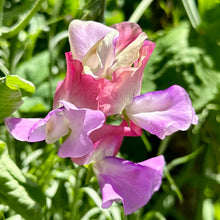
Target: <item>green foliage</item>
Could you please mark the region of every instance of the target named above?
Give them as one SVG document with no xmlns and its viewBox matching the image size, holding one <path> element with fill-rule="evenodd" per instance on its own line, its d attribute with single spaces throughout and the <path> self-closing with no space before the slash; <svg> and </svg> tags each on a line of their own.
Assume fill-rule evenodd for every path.
<svg viewBox="0 0 220 220">
<path fill-rule="evenodd" d="M 207 53 L 205 49 L 197 46 L 190 44 L 190 27 L 188 23 L 184 23 L 172 29 L 168 33 L 164 33 L 155 40 L 156 47 L 145 70 L 144 81 L 145 86 L 150 81 L 158 89 L 164 89 L 171 85 L 176 84 L 183 86 L 189 93 L 196 111 L 197 110 L 204 108 L 207 104 L 215 98 L 218 92 L 218 88 L 220 80 L 220 72 L 214 69 L 215 64 L 212 57 Z M 143 92 L 149 91 L 148 86 L 143 87 Z"/>
<path fill-rule="evenodd" d="M 16 165 L 10 158 L 7 151 L 5 144 L 2 142 L 0 142 L 0 171 L 1 169 L 0 178 L 1 189 L 0 194 L 0 201 L 8 205 L 18 213 L 27 219 L 33 219 L 35 220 L 42 219 L 42 210 L 41 206 L 45 205 L 45 199 L 44 195 L 41 190 L 40 186 L 38 185 L 30 179 L 24 176 L 24 175 Z"/>
<path fill-rule="evenodd" d="M 1 121 L 6 117 L 13 113 L 15 110 L 19 108 L 22 103 L 22 92 L 23 94 L 24 95 L 29 95 L 33 93 L 34 93 L 35 89 L 34 85 L 30 82 L 19 77 L 15 75 L 7 75 L 7 76 L 1 79 L 0 80 L 0 121 Z"/>
<path fill-rule="evenodd" d="M 6 117 L 13 113 L 15 110 L 19 108 L 19 107 L 22 103 L 21 94 L 19 90 L 18 89 L 14 90 L 15 89 L 10 89 L 6 84 L 6 79 L 2 79 L 0 82 L 0 122 Z"/>
</svg>

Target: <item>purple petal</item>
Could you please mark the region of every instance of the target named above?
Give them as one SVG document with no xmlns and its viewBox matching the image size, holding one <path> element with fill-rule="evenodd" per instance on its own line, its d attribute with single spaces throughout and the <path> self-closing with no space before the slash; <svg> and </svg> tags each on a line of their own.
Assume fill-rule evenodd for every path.
<svg viewBox="0 0 220 220">
<path fill-rule="evenodd" d="M 83 58 L 90 49 L 100 40 L 107 34 L 112 31 L 116 32 L 115 31 L 115 29 L 106 26 L 100 23 L 92 21 L 73 20 L 70 24 L 69 27 L 69 38 L 73 59 L 76 59 L 82 61 Z"/>
<path fill-rule="evenodd" d="M 68 137 L 64 143 L 63 143 L 58 152 L 59 157 L 80 157 L 84 156 L 92 151 L 93 147 L 93 144 L 89 136 L 91 132 L 101 127 L 105 121 L 105 117 L 103 113 L 101 111 L 88 109 L 79 109 L 72 104 L 62 100 L 62 101 L 59 102 L 64 106 L 64 112 L 63 110 L 64 115 L 67 119 L 69 122 L 69 128 L 71 131 Z"/>
<path fill-rule="evenodd" d="M 119 158 L 111 157 L 107 157 L 99 161 L 94 164 L 94 170 L 97 176 L 99 183 L 102 195 L 102 208 L 108 208 L 112 205 L 113 201 L 117 201 L 121 200 L 123 204 L 125 214 L 127 215 L 132 213 L 146 204 L 150 199 L 154 192 L 158 190 L 161 184 L 162 175 L 163 167 L 165 163 L 163 156 L 160 156 L 147 160 L 141 163 L 133 163 Z"/>
<path fill-rule="evenodd" d="M 61 111 L 60 109 L 55 109 L 57 110 L 50 111 L 47 116 L 43 119 L 35 118 L 5 118 L 5 123 L 11 135 L 16 139 L 22 141 L 32 142 L 36 142 L 41 141 L 46 139 L 46 125 L 47 123 L 54 114 Z M 56 139 L 58 139 L 63 136 L 60 136 Z"/>
<path fill-rule="evenodd" d="M 126 113 L 129 118 L 137 125 L 141 127 L 149 132 L 158 136 L 159 138 L 163 139 L 167 136 L 179 130 L 187 130 L 191 124 L 197 124 L 198 119 L 192 106 L 192 104 L 188 94 L 182 87 L 175 85 L 165 90 L 161 91 L 151 92 L 138 96 L 134 98 L 133 102 L 126 107 Z"/>
<path fill-rule="evenodd" d="M 56 109 L 52 111 L 51 112 L 50 117 L 46 125 L 46 142 L 49 144 L 53 143 L 60 139 L 62 137 L 68 134 L 70 130 L 69 127 L 69 123 L 65 116 L 64 115 L 63 110 L 65 109 L 61 108 L 60 109 Z"/>
<path fill-rule="evenodd" d="M 34 118 L 28 118 L 30 119 L 22 118 L 5 118 L 4 120 L 5 124 L 9 131 L 12 136 L 16 139 L 22 141 L 35 142 L 45 140 L 45 133 L 42 131 L 45 131 L 45 123 L 40 123 L 40 127 L 39 125 L 37 125 L 41 120 L 42 119 Z M 32 139 L 31 134 L 32 132 L 34 136 Z M 35 131 L 34 127 L 36 128 L 36 133 Z"/>
<path fill-rule="evenodd" d="M 96 130 L 91 133 L 90 137 L 93 143 L 93 150 L 88 154 L 83 157 L 71 158 L 71 160 L 75 163 L 79 165 L 82 165 L 89 164 L 102 159 L 105 157 L 110 156 L 114 156 L 118 153 L 122 143 L 124 136 L 140 136 L 142 132 L 142 129 L 138 127 L 134 124 L 131 122 L 129 127 L 125 121 L 124 121 L 118 126 L 111 125 L 109 124 L 105 124 L 100 128 Z"/>
</svg>

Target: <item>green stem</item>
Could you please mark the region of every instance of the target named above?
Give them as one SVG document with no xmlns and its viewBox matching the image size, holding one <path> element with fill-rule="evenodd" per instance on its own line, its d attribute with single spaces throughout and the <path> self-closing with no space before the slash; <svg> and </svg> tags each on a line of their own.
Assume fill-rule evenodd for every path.
<svg viewBox="0 0 220 220">
<path fill-rule="evenodd" d="M 159 146 L 159 148 L 157 154 L 157 155 L 161 155 L 164 154 L 165 151 L 168 146 L 168 144 L 172 136 L 168 136 L 163 140 L 162 140 Z"/>
<path fill-rule="evenodd" d="M 52 45 L 53 40 L 56 30 L 57 26 L 57 22 L 56 22 L 52 24 L 50 28 L 49 39 L 48 43 L 49 51 L 49 56 L 50 60 L 49 67 L 50 71 L 49 72 L 49 91 L 50 97 L 53 97 L 52 80 L 53 76 L 52 75 L 52 68 L 54 64 L 54 58 L 55 60 L 54 54 L 54 50 L 53 43 Z M 56 18 L 60 14 L 61 8 L 63 4 L 63 0 L 60 0 L 55 3 L 53 10 L 53 14 L 52 19 Z M 51 105 L 53 104 L 51 103 L 50 103 Z"/>
<path fill-rule="evenodd" d="M 167 170 L 169 170 L 169 171 L 173 169 L 173 168 L 177 166 L 185 163 L 194 158 L 198 155 L 200 154 L 203 149 L 203 147 L 201 147 L 199 148 L 190 154 L 187 155 L 182 157 L 177 158 L 171 161 L 167 166 Z"/>
<path fill-rule="evenodd" d="M 183 196 L 181 192 L 177 186 L 174 180 L 170 174 L 168 168 L 167 170 L 167 166 L 165 166 L 164 169 L 164 174 L 169 182 L 172 190 L 176 193 L 178 197 L 180 202 L 182 203 L 183 201 Z"/>
<path fill-rule="evenodd" d="M 2 27 L 3 17 L 4 6 L 5 0 L 1 0 L 0 3 L 0 29 Z"/>
<path fill-rule="evenodd" d="M 99 20 L 100 22 L 104 23 L 104 14 L 106 5 L 105 0 L 101 0 L 100 3 L 101 1 L 101 12 Z"/>
<path fill-rule="evenodd" d="M 151 152 L 152 148 L 150 142 L 148 140 L 146 135 L 144 131 L 143 130 L 141 137 L 142 140 L 148 152 Z"/>
<path fill-rule="evenodd" d="M 142 0 L 141 2 L 135 10 L 129 19 L 130 22 L 136 22 L 134 23 L 138 22 L 141 17 L 145 11 L 148 6 L 154 1 L 152 0 Z"/>
<path fill-rule="evenodd" d="M 83 168 L 82 166 L 78 166 L 78 164 L 75 168 L 76 173 L 75 176 L 75 182 L 74 191 L 73 204 L 72 206 L 73 208 L 71 212 L 71 219 L 80 219 L 78 218 L 80 213 L 78 212 L 80 196 L 81 194 L 80 188 L 81 189 L 82 178 L 84 173 Z"/>
<path fill-rule="evenodd" d="M 37 13 L 41 6 L 41 3 L 45 0 L 36 0 L 36 1 L 32 8 L 28 13 L 22 20 L 18 22 L 10 28 L 2 28 L 2 30 L 0 30 L 0 34 L 1 38 L 10 38 L 14 36 L 20 32 L 23 29 L 27 26 L 31 18 Z"/>
<path fill-rule="evenodd" d="M 200 16 L 198 11 L 194 0 L 182 0 L 182 2 L 183 4 L 190 21 L 194 29 L 197 29 L 201 22 Z"/>
</svg>

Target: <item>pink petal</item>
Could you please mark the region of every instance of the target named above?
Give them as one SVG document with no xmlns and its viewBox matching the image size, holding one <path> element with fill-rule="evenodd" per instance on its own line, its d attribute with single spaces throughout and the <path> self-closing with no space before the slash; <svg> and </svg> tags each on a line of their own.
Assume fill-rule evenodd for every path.
<svg viewBox="0 0 220 220">
<path fill-rule="evenodd" d="M 115 31 L 114 29 L 97 22 L 91 21 L 74 20 L 70 23 L 69 28 L 69 38 L 71 49 L 72 54 L 74 59 L 81 61 L 88 51 L 101 39 L 107 34 L 112 31 L 116 32 Z"/>
<path fill-rule="evenodd" d="M 101 159 L 107 156 L 115 156 L 118 152 L 121 146 L 124 136 L 140 136 L 143 130 L 132 123 L 131 124 L 129 128 L 125 122 L 126 121 L 122 122 L 120 126 L 116 126 L 107 124 L 104 125 L 100 128 L 96 130 L 91 133 L 90 137 L 93 143 L 93 150 L 88 154 L 82 157 L 72 157 L 71 160 L 75 163 L 79 165 L 82 165 L 91 163 Z"/>
<path fill-rule="evenodd" d="M 116 41 L 116 54 L 117 54 L 130 44 L 133 41 L 142 33 L 142 29 L 140 28 L 138 24 L 129 22 L 121 22 L 123 23 L 119 23 L 112 26 L 114 28 L 119 32 L 119 36 Z"/>
<path fill-rule="evenodd" d="M 140 55 L 139 59 L 135 62 L 135 67 L 119 68 L 114 72 L 112 76 L 112 80 L 105 84 L 100 94 L 99 99 L 99 109 L 107 115 L 112 115 L 121 113 L 126 106 L 131 103 L 134 97 L 140 94 L 144 69 L 148 60 L 149 60 L 150 56 L 153 51 L 155 44 L 149 41 L 145 41 L 143 46 L 140 50 Z"/>
<path fill-rule="evenodd" d="M 98 109 L 98 98 L 100 91 L 103 87 L 107 80 L 103 79 L 97 80 L 93 77 L 89 75 L 85 74 L 82 74 L 83 68 L 81 62 L 72 59 L 72 56 L 70 52 L 66 53 L 67 71 L 67 73 L 65 79 L 60 83 L 58 85 L 56 89 L 53 106 L 53 108 L 55 108 L 59 107 L 59 100 L 64 100 L 69 102 L 80 108 L 89 108 L 94 110 Z"/>
<path fill-rule="evenodd" d="M 123 204 L 125 214 L 128 215 L 134 212 L 143 206 L 149 201 L 152 196 L 154 192 L 158 190 L 161 184 L 163 167 L 165 163 L 163 156 L 159 156 L 140 163 L 133 163 L 119 158 L 111 157 L 107 157 L 99 161 L 94 164 L 94 170 L 98 179 L 102 195 L 102 208 L 108 208 L 112 205 L 113 201 L 117 201 L 121 200 Z"/>
<path fill-rule="evenodd" d="M 156 135 L 163 140 L 167 136 L 179 130 L 187 130 L 191 124 L 196 124 L 198 119 L 192 106 L 191 101 L 186 91 L 180 86 L 175 85 L 165 90 L 146 93 L 146 94 L 135 97 L 132 103 L 126 107 L 126 113 L 129 118 L 137 125 L 141 127 L 151 133 Z"/>
<path fill-rule="evenodd" d="M 63 114 L 67 119 L 69 123 L 69 128 L 71 132 L 70 133 L 68 137 L 59 149 L 58 154 L 61 157 L 81 157 L 91 152 L 93 148 L 93 144 L 89 136 L 91 132 L 101 127 L 105 121 L 105 117 L 103 113 L 101 111 L 88 109 L 79 109 L 70 103 L 67 102 L 63 100 L 59 102 L 64 106 Z"/>
</svg>

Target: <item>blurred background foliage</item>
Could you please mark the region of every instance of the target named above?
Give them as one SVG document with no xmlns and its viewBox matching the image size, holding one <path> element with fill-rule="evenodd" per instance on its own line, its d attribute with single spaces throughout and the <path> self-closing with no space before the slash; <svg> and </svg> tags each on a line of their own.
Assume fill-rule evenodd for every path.
<svg viewBox="0 0 220 220">
<path fill-rule="evenodd" d="M 79 220 L 93 219 L 162 220 L 166 219 L 173 220 L 214 220 L 220 220 L 220 64 L 220 2 L 216 0 L 142 0 L 33 0 L 0 0 L 0 141 L 0 219 L 16 220 L 21 219 L 70 219 Z M 145 69 L 142 92 L 164 89 L 174 84 L 182 85 L 188 92 L 199 117 L 199 123 L 186 132 L 178 132 L 162 141 L 154 136 L 144 132 L 141 138 L 125 138 L 120 153 L 123 157 L 132 161 L 138 162 L 163 153 L 167 163 L 161 189 L 155 194 L 147 205 L 130 216 L 124 216 L 122 206 L 114 204 L 109 210 L 100 209 L 101 200 L 97 180 L 92 176 L 90 168 L 79 167 L 72 164 L 70 160 L 57 157 L 57 145 L 47 145 L 43 142 L 30 144 L 14 140 L 7 132 L 3 123 L 3 118 L 12 114 L 18 117 L 44 117 L 51 108 L 56 84 L 65 77 L 66 66 L 64 53 L 70 50 L 68 40 L 68 25 L 72 19 L 76 19 L 93 20 L 110 25 L 128 20 L 137 22 L 147 34 L 150 40 L 156 43 L 156 47 Z"/>
</svg>

